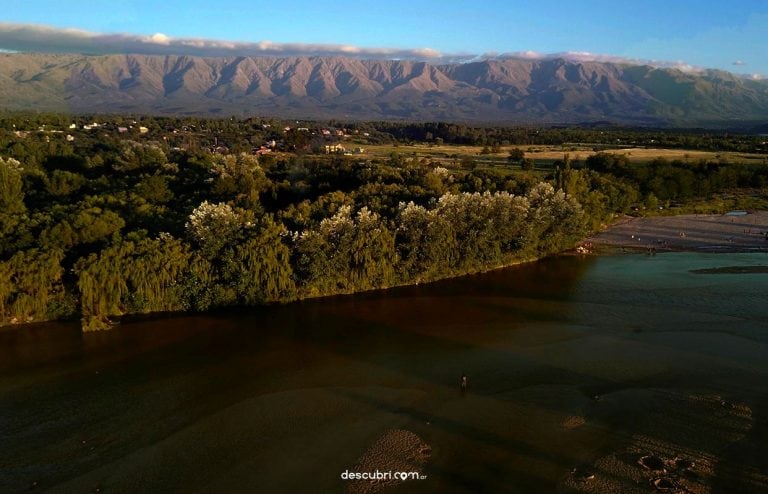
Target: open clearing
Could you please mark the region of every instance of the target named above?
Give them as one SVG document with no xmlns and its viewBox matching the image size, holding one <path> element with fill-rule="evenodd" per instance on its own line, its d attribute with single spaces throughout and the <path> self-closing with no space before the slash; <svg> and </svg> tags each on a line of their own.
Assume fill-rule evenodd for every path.
<svg viewBox="0 0 768 494">
<path fill-rule="evenodd" d="M 445 159 L 460 159 L 464 157 L 473 157 L 481 159 L 506 160 L 510 150 L 518 148 L 524 151 L 527 158 L 544 161 L 563 160 L 564 154 L 568 154 L 571 160 L 580 161 L 595 153 L 594 149 L 583 145 L 541 146 L 527 145 L 502 147 L 499 153 L 481 154 L 483 146 L 462 146 L 415 144 L 413 145 L 374 145 L 364 146 L 366 156 L 387 157 L 394 153 L 406 157 Z M 632 162 L 644 162 L 659 158 L 695 163 L 700 160 L 742 163 L 768 164 L 768 156 L 759 154 L 705 151 L 678 149 L 646 148 L 631 147 L 602 150 L 602 152 L 626 155 Z"/>
</svg>

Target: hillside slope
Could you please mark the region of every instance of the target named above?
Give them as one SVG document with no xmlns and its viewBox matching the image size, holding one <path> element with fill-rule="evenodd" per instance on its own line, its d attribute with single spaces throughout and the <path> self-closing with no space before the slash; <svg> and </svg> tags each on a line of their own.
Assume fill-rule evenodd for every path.
<svg viewBox="0 0 768 494">
<path fill-rule="evenodd" d="M 252 58 L 248 57 L 202 58 L 185 56 L 2 54 L 0 58 L 0 105 L 6 110 L 68 111 L 77 113 L 128 112 L 159 114 L 270 115 L 287 117 L 385 119 L 502 121 L 515 122 L 582 122 L 606 120 L 624 123 L 693 123 L 705 121 L 739 121 L 768 119 L 768 82 L 744 79 L 724 71 L 706 71 L 694 74 L 672 69 L 606 63 L 553 60 L 491 60 L 462 64 L 435 65 L 413 61 L 366 61 L 341 57 Z"/>
</svg>

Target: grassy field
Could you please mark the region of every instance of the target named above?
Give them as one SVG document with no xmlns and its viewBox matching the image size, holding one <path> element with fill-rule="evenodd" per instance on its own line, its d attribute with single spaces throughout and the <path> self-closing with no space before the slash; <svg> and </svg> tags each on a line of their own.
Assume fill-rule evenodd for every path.
<svg viewBox="0 0 768 494">
<path fill-rule="evenodd" d="M 416 144 L 412 145 L 374 145 L 364 146 L 366 155 L 370 157 L 387 157 L 394 153 L 406 158 L 410 157 L 425 158 L 441 161 L 458 161 L 463 158 L 470 157 L 480 161 L 497 162 L 506 161 L 509 151 L 516 146 L 502 147 L 499 153 L 481 154 L 482 146 L 463 146 Z M 660 158 L 694 163 L 699 160 L 720 161 L 731 163 L 745 163 L 768 164 L 768 155 L 727 152 L 715 152 L 677 149 L 639 148 L 617 148 L 603 151 L 605 152 L 626 155 L 632 162 L 645 162 Z M 564 146 L 517 146 L 525 152 L 525 156 L 543 164 L 562 159 L 567 152 L 572 161 L 580 161 L 595 153 L 590 147 L 569 144 Z"/>
<path fill-rule="evenodd" d="M 691 150 L 675 149 L 643 148 L 621 148 L 604 151 L 609 153 L 626 155 L 631 161 L 638 162 L 650 161 L 656 158 L 663 158 L 669 160 L 681 160 L 685 162 L 695 162 L 700 160 L 715 161 L 723 160 L 732 163 L 768 163 L 768 155 L 728 152 L 718 152 Z M 544 150 L 531 153 L 529 157 L 545 159 L 561 159 L 564 151 L 560 150 Z M 579 150 L 575 151 L 567 151 L 573 160 L 584 159 L 595 152 L 589 150 Z"/>
</svg>

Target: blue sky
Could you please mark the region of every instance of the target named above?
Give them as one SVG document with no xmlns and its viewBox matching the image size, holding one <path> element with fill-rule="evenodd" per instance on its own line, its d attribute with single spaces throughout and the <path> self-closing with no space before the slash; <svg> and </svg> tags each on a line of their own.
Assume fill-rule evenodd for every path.
<svg viewBox="0 0 768 494">
<path fill-rule="evenodd" d="M 307 45 L 349 45 L 363 49 L 393 48 L 393 56 L 400 56 L 408 50 L 430 48 L 441 55 L 503 53 L 532 51 L 542 54 L 570 52 L 584 52 L 643 60 L 683 62 L 694 66 L 768 75 L 768 0 L 718 2 L 679 0 L 631 2 L 599 0 L 583 1 L 520 0 L 454 1 L 449 0 L 333 1 L 284 1 L 225 0 L 201 2 L 186 0 L 132 0 L 116 1 L 6 0 L 0 32 L 20 24 L 46 25 L 55 28 L 73 28 L 101 34 L 120 33 L 147 37 L 159 33 L 171 38 L 186 38 L 248 42 L 271 41 L 277 45 L 291 43 L 296 51 Z M 15 49 L 24 48 L 23 40 L 13 45 L 13 33 L 4 32 L 0 37 L 0 48 Z M 48 32 L 51 43 L 55 43 L 58 32 Z M 160 37 L 161 44 L 168 45 L 166 38 Z"/>
</svg>

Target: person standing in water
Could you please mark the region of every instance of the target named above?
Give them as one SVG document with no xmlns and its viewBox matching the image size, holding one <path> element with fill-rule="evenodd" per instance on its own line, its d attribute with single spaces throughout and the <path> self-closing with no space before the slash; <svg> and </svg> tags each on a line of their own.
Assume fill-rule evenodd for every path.
<svg viewBox="0 0 768 494">
<path fill-rule="evenodd" d="M 462 393 L 466 393 L 468 386 L 468 379 L 466 375 L 462 374 L 460 381 L 460 388 Z"/>
</svg>

